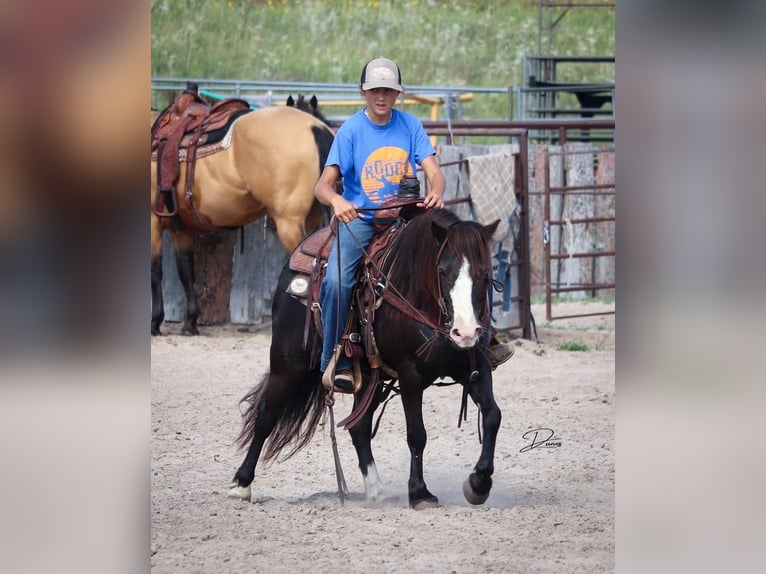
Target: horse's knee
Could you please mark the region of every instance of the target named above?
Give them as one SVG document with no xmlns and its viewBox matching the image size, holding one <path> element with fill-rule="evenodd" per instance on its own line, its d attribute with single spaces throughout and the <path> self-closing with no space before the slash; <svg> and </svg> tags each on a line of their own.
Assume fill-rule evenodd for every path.
<svg viewBox="0 0 766 574">
<path fill-rule="evenodd" d="M 411 450 L 422 453 L 425 449 L 427 441 L 427 436 L 425 432 L 407 432 L 407 443 Z"/>
<path fill-rule="evenodd" d="M 499 429 L 502 419 L 502 415 L 500 410 L 495 404 L 494 408 L 490 409 L 486 414 L 483 414 L 484 422 L 487 431 L 492 432 L 496 434 Z"/>
</svg>

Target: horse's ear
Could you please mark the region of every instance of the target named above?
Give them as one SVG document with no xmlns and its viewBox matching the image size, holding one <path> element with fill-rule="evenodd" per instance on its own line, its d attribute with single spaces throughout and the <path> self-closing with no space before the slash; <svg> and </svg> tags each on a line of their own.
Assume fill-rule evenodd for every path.
<svg viewBox="0 0 766 574">
<path fill-rule="evenodd" d="M 294 99 L 293 99 L 292 95 L 289 95 L 287 99 L 286 104 L 289 107 L 294 107 L 295 103 Z"/>
<path fill-rule="evenodd" d="M 318 101 L 316 95 L 312 95 L 310 102 L 311 107 L 315 109 L 318 107 Z"/>
<path fill-rule="evenodd" d="M 432 233 L 436 238 L 439 244 L 444 243 L 446 240 L 448 234 L 448 230 L 436 221 L 432 221 L 431 224 Z"/>
<path fill-rule="evenodd" d="M 487 234 L 487 237 L 491 239 L 493 236 L 500 222 L 499 218 L 492 223 L 485 226 L 484 229 Z"/>
</svg>

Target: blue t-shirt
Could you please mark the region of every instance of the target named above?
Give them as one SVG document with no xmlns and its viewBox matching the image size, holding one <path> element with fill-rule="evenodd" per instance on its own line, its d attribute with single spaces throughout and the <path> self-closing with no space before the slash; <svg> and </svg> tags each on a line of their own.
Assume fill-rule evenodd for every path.
<svg viewBox="0 0 766 574">
<path fill-rule="evenodd" d="M 358 207 L 375 207 L 395 197 L 399 182 L 403 175 L 415 175 L 417 166 L 427 157 L 436 153 L 419 119 L 411 114 L 393 109 L 390 123 L 383 126 L 376 125 L 367 117 L 362 109 L 347 119 L 337 132 L 325 165 L 338 165 L 344 186 L 343 197 Z M 362 217 L 368 221 L 375 213 L 361 211 Z"/>
</svg>

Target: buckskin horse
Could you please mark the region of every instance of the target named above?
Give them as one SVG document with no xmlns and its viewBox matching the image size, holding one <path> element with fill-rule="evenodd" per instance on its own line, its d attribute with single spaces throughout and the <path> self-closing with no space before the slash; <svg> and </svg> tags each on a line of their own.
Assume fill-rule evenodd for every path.
<svg viewBox="0 0 766 574">
<path fill-rule="evenodd" d="M 492 370 L 486 354 L 490 333 L 489 290 L 493 285 L 490 252 L 491 238 L 499 222 L 485 226 L 461 219 L 446 209 L 432 209 L 408 218 L 394 218 L 400 230 L 383 257 L 387 263 L 372 266 L 369 254 L 361 261 L 373 278 L 365 291 L 376 290 L 366 308 L 375 310 L 364 343 L 376 353 L 376 358 L 362 367 L 362 385 L 355 394 L 352 414 L 339 424 L 349 430 L 357 455 L 368 501 L 375 502 L 388 498 L 392 492 L 381 483 L 371 449 L 373 414 L 397 382 L 405 414 L 407 440 L 411 455 L 408 493 L 410 506 L 416 509 L 438 506 L 438 499 L 428 489 L 423 477 L 423 452 L 427 441 L 422 410 L 422 392 L 439 379 L 447 377 L 463 386 L 461 418 L 465 417 L 468 395 L 480 408 L 483 438 L 479 460 L 463 485 L 463 494 L 472 505 L 485 503 L 492 485 L 494 448 L 502 415 L 493 397 Z M 293 285 L 292 255 L 281 274 L 273 301 L 270 370 L 244 398 L 243 426 L 237 444 L 248 453 L 235 475 L 228 496 L 250 500 L 255 468 L 264 447 L 263 460 L 272 460 L 288 447 L 287 459 L 309 442 L 320 422 L 329 392 L 336 392 L 323 386 L 318 365 L 319 346 L 307 345 L 306 328 L 316 329 L 303 302 L 287 292 Z"/>
<path fill-rule="evenodd" d="M 152 306 L 151 335 L 159 335 L 164 313 L 162 290 L 162 232 L 169 232 L 177 263 L 178 273 L 186 295 L 186 315 L 182 330 L 185 335 L 198 335 L 197 321 L 200 311 L 194 288 L 193 247 L 192 232 L 241 227 L 267 215 L 274 221 L 278 238 L 287 251 L 292 251 L 305 236 L 322 225 L 324 209 L 315 199 L 313 192 L 334 136 L 329 128 L 311 115 L 293 108 L 273 107 L 251 111 L 246 101 L 228 99 L 208 108 L 193 89 L 188 89 L 154 120 L 152 128 L 153 151 L 151 165 L 151 274 Z"/>
</svg>

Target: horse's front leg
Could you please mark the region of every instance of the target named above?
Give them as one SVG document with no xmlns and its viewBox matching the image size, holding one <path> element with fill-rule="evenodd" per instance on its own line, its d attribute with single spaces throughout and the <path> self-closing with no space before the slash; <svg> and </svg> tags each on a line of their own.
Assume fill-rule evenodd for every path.
<svg viewBox="0 0 766 574">
<path fill-rule="evenodd" d="M 483 504 L 488 498 L 492 485 L 492 475 L 494 471 L 494 465 L 493 461 L 497 435 L 501 420 L 501 412 L 494 399 L 491 372 L 488 366 L 486 369 L 482 369 L 476 381 L 467 383 L 469 393 L 474 402 L 478 404 L 481 410 L 483 435 L 481 455 L 473 471 L 463 484 L 463 493 L 468 502 L 475 505 Z"/>
<path fill-rule="evenodd" d="M 153 213 L 151 216 L 151 293 L 152 301 L 151 324 L 151 336 L 161 335 L 160 326 L 164 319 L 164 305 L 162 289 L 162 230 L 158 219 Z"/>
<path fill-rule="evenodd" d="M 193 238 L 191 233 L 187 231 L 177 231 L 172 234 L 172 242 L 177 264 L 178 274 L 184 289 L 186 300 L 186 315 L 182 331 L 182 335 L 198 335 L 197 321 L 200 311 L 194 287 L 194 259 Z"/>
<path fill-rule="evenodd" d="M 379 397 L 376 396 L 361 421 L 349 430 L 350 435 L 357 454 L 359 466 L 364 482 L 367 501 L 372 503 L 398 499 L 398 495 L 382 482 L 377 470 L 371 447 L 371 438 L 374 413 L 379 404 Z M 355 396 L 354 408 L 355 408 L 364 389 Z"/>
<path fill-rule="evenodd" d="M 405 380 L 403 376 L 400 380 L 401 395 L 405 416 L 407 432 L 407 440 L 411 455 L 410 474 L 408 484 L 409 503 L 411 507 L 417 510 L 438 506 L 438 499 L 428 490 L 423 477 L 423 455 L 427 440 L 427 435 L 422 416 L 422 398 L 423 390 L 420 379 L 416 377 Z"/>
</svg>

